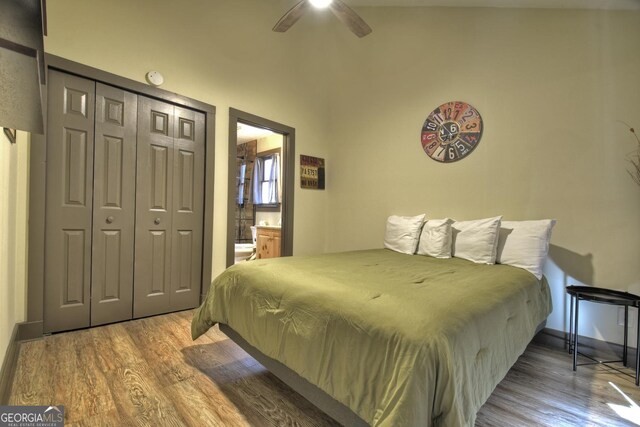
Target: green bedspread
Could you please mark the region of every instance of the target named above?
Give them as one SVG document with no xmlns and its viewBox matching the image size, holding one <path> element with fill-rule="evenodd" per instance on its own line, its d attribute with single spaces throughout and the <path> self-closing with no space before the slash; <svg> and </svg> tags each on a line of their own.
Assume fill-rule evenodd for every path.
<svg viewBox="0 0 640 427">
<path fill-rule="evenodd" d="M 473 426 L 478 410 L 530 342 L 538 325 L 549 315 L 551 308 L 548 286 L 523 269 L 502 265 L 483 265 L 456 258 L 444 259 L 400 254 L 386 249 L 380 249 L 302 257 L 279 258 L 246 262 L 230 267 L 213 282 L 206 300 L 195 314 L 192 324 L 194 340 L 218 322 L 227 324 L 261 352 L 281 362 L 352 410 L 373 426 Z"/>
</svg>

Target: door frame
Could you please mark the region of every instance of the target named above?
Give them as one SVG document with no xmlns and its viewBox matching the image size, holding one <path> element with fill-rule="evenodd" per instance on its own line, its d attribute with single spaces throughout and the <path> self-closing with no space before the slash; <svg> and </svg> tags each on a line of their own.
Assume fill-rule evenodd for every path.
<svg viewBox="0 0 640 427">
<path fill-rule="evenodd" d="M 256 127 L 270 130 L 283 136 L 282 156 L 283 193 L 281 210 L 282 224 L 281 256 L 293 256 L 294 187 L 295 177 L 295 128 L 249 113 L 232 108 L 229 108 L 229 115 L 228 192 L 227 227 L 227 243 L 226 266 L 228 267 L 234 264 L 235 222 L 235 200 L 237 168 L 236 158 L 237 154 L 237 127 L 239 122 Z"/>
<path fill-rule="evenodd" d="M 47 75 L 50 68 L 119 88 L 134 93 L 191 109 L 205 114 L 205 175 L 203 239 L 203 256 L 201 280 L 201 302 L 206 295 L 212 279 L 213 227 L 213 208 L 215 149 L 215 106 L 107 72 L 50 54 L 45 54 L 45 71 Z M 29 177 L 30 181 L 29 196 L 29 237 L 28 260 L 27 319 L 19 328 L 20 339 L 33 339 L 43 336 L 44 298 L 45 230 L 46 167 L 47 89 L 44 85 L 40 88 L 43 98 L 45 135 L 31 134 Z"/>
</svg>

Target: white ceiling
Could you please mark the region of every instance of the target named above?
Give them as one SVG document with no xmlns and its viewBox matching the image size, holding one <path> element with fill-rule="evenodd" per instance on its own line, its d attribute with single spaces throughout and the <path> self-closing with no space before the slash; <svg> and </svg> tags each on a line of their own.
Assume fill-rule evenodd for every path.
<svg viewBox="0 0 640 427">
<path fill-rule="evenodd" d="M 275 133 L 267 129 L 259 128 L 246 124 L 242 123 L 238 123 L 237 132 L 237 143 L 240 144 L 262 138 Z"/>
<path fill-rule="evenodd" d="M 401 7 L 424 6 L 468 7 L 495 7 L 518 8 L 555 8 L 578 9 L 600 9 L 623 10 L 640 10 L 640 0 L 344 0 L 347 4 L 354 7 L 363 6 L 386 6 Z"/>
</svg>

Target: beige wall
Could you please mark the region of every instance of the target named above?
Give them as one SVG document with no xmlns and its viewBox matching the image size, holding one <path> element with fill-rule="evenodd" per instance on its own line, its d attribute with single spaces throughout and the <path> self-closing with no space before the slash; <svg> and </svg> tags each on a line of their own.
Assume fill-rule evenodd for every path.
<svg viewBox="0 0 640 427">
<path fill-rule="evenodd" d="M 328 251 L 381 247 L 386 215 L 426 213 L 429 217 L 478 218 L 502 214 L 507 219 L 557 218 L 547 272 L 552 287 L 554 310 L 547 326 L 565 330 L 568 307 L 563 286 L 582 283 L 640 293 L 640 191 L 627 174 L 625 156 L 635 148 L 630 134 L 620 120 L 640 126 L 640 13 L 513 9 L 401 8 L 385 9 L 367 8 L 362 13 L 375 31 L 369 38 L 344 41 L 333 59 L 330 132 L 332 161 L 327 170 L 331 181 L 327 229 L 333 231 L 327 242 Z M 424 119 L 436 106 L 451 100 L 467 101 L 478 109 L 484 119 L 484 134 L 478 148 L 467 158 L 452 164 L 439 164 L 422 152 L 419 136 Z M 613 341 L 622 339 L 622 327 L 617 326 L 616 308 L 600 307 L 583 311 L 580 333 Z"/>
<path fill-rule="evenodd" d="M 17 144 L 10 144 L 0 127 L 0 366 L 2 365 L 7 347 L 15 324 L 25 320 L 26 304 L 25 306 L 27 271 L 26 267 L 27 255 L 28 184 L 28 163 L 29 148 L 28 133 L 18 132 Z"/>
<path fill-rule="evenodd" d="M 321 40 L 316 42 L 313 29 L 296 37 L 270 32 L 271 27 L 287 7 L 287 1 L 266 2 L 259 0 L 227 1 L 193 0 L 178 1 L 166 0 L 111 0 L 107 2 L 94 0 L 57 0 L 48 6 L 48 35 L 45 39 L 45 51 L 59 56 L 142 82 L 147 71 L 156 69 L 164 75 L 165 83 L 161 88 L 211 104 L 217 107 L 215 166 L 213 276 L 225 269 L 227 198 L 228 111 L 232 107 L 296 128 L 296 154 L 308 152 L 310 148 L 326 156 L 325 121 L 322 117 L 327 105 L 324 77 L 319 66 L 323 62 L 326 49 Z M 326 194 L 310 197 L 295 189 L 294 253 L 299 254 L 322 252 L 325 245 L 325 233 L 321 210 L 327 203 Z M 307 56 L 307 48 L 314 53 Z M 299 173 L 296 166 L 296 180 Z"/>
<path fill-rule="evenodd" d="M 265 151 L 273 150 L 278 148 L 281 149 L 283 144 L 283 136 L 278 134 L 274 134 L 263 138 L 259 138 L 257 141 L 257 153 L 259 154 Z"/>
<path fill-rule="evenodd" d="M 625 120 L 640 128 L 640 13 L 556 10 L 441 8 L 358 8 L 375 32 L 358 40 L 328 14 L 306 16 L 285 35 L 270 32 L 271 26 L 291 4 L 287 0 L 191 1 L 59 0 L 49 5 L 49 35 L 44 43 L 48 52 L 143 82 L 146 71 L 159 69 L 165 76 L 164 88 L 217 106 L 214 244 L 214 276 L 224 269 L 226 235 L 228 108 L 233 107 L 295 127 L 297 140 L 294 253 L 301 254 L 381 246 L 386 215 L 426 213 L 431 217 L 475 218 L 502 214 L 508 219 L 557 218 L 548 270 L 555 307 L 548 326 L 564 330 L 567 321 L 563 286 L 577 282 L 640 292 L 640 191 L 626 174 L 625 155 L 634 148 L 627 130 L 616 120 Z M 454 164 L 438 164 L 423 153 L 418 139 L 425 116 L 439 104 L 452 100 L 468 101 L 481 112 L 486 126 L 481 144 L 471 156 Z M 299 153 L 323 157 L 327 162 L 327 191 L 304 191 L 299 189 Z M 615 319 L 616 310 L 597 307 L 586 317 L 582 333 L 609 340 L 621 340 L 622 332 Z"/>
</svg>

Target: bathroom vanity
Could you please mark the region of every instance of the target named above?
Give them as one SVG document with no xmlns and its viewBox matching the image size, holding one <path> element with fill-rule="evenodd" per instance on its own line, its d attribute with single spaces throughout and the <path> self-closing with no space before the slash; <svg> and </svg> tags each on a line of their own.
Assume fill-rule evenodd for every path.
<svg viewBox="0 0 640 427">
<path fill-rule="evenodd" d="M 281 226 L 256 226 L 257 230 L 256 247 L 257 258 L 260 259 L 280 257 L 281 255 Z"/>
</svg>

